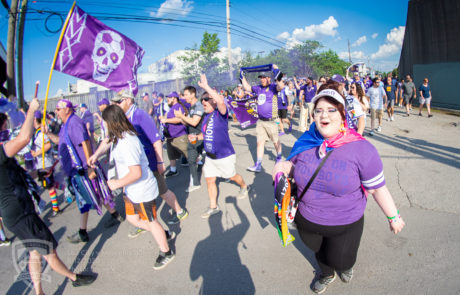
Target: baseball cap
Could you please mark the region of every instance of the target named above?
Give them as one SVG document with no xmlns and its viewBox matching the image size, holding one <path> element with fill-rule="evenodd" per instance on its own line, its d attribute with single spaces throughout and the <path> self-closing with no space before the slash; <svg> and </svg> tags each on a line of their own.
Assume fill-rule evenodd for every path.
<svg viewBox="0 0 460 295">
<path fill-rule="evenodd" d="M 105 98 L 103 99 L 98 102 L 97 103 L 98 106 L 104 105 L 108 105 L 111 103 L 108 101 L 109 100 Z"/>
<path fill-rule="evenodd" d="M 323 97 L 331 97 L 337 101 L 338 102 L 345 106 L 345 102 L 343 97 L 335 90 L 331 89 L 324 89 L 314 97 L 313 98 L 311 102 L 314 103 L 319 99 Z"/>
<path fill-rule="evenodd" d="M 158 97 L 160 97 L 164 98 L 164 94 L 160 92 L 158 95 Z"/>
<path fill-rule="evenodd" d="M 143 96 L 148 96 L 148 94 L 149 93 L 145 92 L 144 91 Z"/>
<path fill-rule="evenodd" d="M 81 107 L 88 108 L 86 104 L 85 103 L 81 103 L 79 106 L 81 109 Z"/>
<path fill-rule="evenodd" d="M 134 99 L 134 96 L 130 90 L 126 89 L 124 89 L 116 94 L 111 100 L 111 101 L 116 103 L 121 101 L 125 98 L 129 98 Z"/>
<path fill-rule="evenodd" d="M 331 78 L 331 80 L 332 80 L 339 83 L 345 83 L 346 81 L 344 77 L 338 74 L 334 74 Z"/>
<path fill-rule="evenodd" d="M 177 92 L 175 91 L 171 92 L 168 96 L 167 94 L 167 97 L 172 97 L 179 98 L 179 96 Z"/>
<path fill-rule="evenodd" d="M 34 112 L 34 118 L 39 119 L 40 119 L 44 116 L 42 116 L 42 112 L 38 110 Z"/>
<path fill-rule="evenodd" d="M 72 103 L 72 102 L 66 99 L 61 99 L 61 101 L 60 99 L 56 105 L 56 107 L 57 109 L 70 108 L 74 109 L 75 107 Z"/>
</svg>

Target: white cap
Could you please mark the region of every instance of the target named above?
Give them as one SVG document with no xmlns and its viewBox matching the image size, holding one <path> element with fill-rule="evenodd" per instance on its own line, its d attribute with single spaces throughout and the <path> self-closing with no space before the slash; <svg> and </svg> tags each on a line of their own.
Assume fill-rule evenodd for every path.
<svg viewBox="0 0 460 295">
<path fill-rule="evenodd" d="M 324 89 L 314 97 L 313 98 L 311 102 L 314 103 L 319 99 L 323 97 L 331 97 L 333 98 L 338 102 L 345 106 L 345 102 L 343 96 L 339 94 L 336 90 L 330 89 Z"/>
</svg>

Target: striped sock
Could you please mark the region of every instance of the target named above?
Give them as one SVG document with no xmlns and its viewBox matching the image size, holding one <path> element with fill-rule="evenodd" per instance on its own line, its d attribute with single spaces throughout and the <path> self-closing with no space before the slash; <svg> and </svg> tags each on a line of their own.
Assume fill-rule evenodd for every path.
<svg viewBox="0 0 460 295">
<path fill-rule="evenodd" d="M 57 198 L 56 190 L 54 188 L 50 188 L 52 189 L 49 189 L 49 195 L 51 200 L 52 206 L 53 211 L 59 211 L 58 203 Z"/>
</svg>

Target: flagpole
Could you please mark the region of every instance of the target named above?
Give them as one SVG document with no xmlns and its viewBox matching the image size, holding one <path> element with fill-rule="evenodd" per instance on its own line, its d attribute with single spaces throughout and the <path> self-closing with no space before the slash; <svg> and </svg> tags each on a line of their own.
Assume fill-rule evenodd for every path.
<svg viewBox="0 0 460 295">
<path fill-rule="evenodd" d="M 57 44 L 55 53 L 51 67 L 48 81 L 46 90 L 44 107 L 43 114 L 42 125 L 46 125 L 46 114 L 48 99 L 49 90 L 53 72 L 61 44 L 71 16 L 75 7 L 76 3 L 76 1 L 74 1 L 65 21 L 62 31 Z M 45 141 L 44 137 L 45 135 L 44 130 L 42 130 L 42 164 L 44 169 L 45 167 L 44 147 Z"/>
</svg>

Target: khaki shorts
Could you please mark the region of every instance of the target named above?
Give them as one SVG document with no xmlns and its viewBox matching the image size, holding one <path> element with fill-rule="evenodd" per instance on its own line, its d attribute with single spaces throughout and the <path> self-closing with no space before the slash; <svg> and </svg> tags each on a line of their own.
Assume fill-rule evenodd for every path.
<svg viewBox="0 0 460 295">
<path fill-rule="evenodd" d="M 370 111 L 371 115 L 371 120 L 375 120 L 377 118 L 381 120 L 383 117 L 383 110 L 381 109 L 372 109 L 371 107 Z"/>
<path fill-rule="evenodd" d="M 207 156 L 203 167 L 203 173 L 205 178 L 215 177 L 219 177 L 228 179 L 236 175 L 236 155 L 234 154 L 227 157 L 220 159 L 212 159 Z"/>
<path fill-rule="evenodd" d="M 431 101 L 431 97 L 425 98 L 422 96 L 419 98 L 419 103 L 421 104 L 425 104 L 425 102 L 428 106 L 429 105 Z"/>
<path fill-rule="evenodd" d="M 159 192 L 159 194 L 160 196 L 164 194 L 168 191 L 168 187 L 165 180 L 164 176 L 157 171 L 152 171 L 157 181 Z"/>
<path fill-rule="evenodd" d="M 278 123 L 277 125 L 275 121 L 263 121 L 259 119 L 256 124 L 256 130 L 257 142 L 264 142 L 269 140 L 269 139 L 274 143 L 278 142 L 279 138 L 278 137 Z"/>
<path fill-rule="evenodd" d="M 188 155 L 187 151 L 188 143 L 188 137 L 186 134 L 176 138 L 168 138 L 167 141 L 167 152 L 169 160 L 175 160 L 180 159 L 182 153 L 187 159 Z"/>
</svg>

